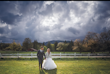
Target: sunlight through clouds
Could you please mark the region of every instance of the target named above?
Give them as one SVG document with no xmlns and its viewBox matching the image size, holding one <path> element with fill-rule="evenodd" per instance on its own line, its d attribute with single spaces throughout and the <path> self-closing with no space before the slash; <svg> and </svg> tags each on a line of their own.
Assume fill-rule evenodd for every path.
<svg viewBox="0 0 110 74">
<path fill-rule="evenodd" d="M 54 25 L 58 23 L 58 19 L 54 17 L 45 17 L 42 22 L 41 24 L 44 26 L 49 26 L 49 27 Z"/>
<path fill-rule="evenodd" d="M 16 38 L 21 42 L 27 37 L 29 37 L 32 41 L 36 40 L 39 42 L 43 42 L 53 40 L 74 40 L 79 38 L 83 39 L 85 35 L 86 35 L 88 31 L 91 31 L 99 33 L 103 30 L 104 27 L 108 27 L 110 23 L 109 24 L 110 18 L 110 8 L 108 7 L 110 4 L 110 2 L 89 1 L 36 1 L 38 2 L 32 1 L 28 1 L 26 2 L 20 1 L 16 2 L 0 2 L 0 10 L 3 10 L 1 11 L 0 12 L 0 27 L 1 31 L 0 34 L 0 38 L 7 35 L 7 37 L 12 38 Z M 6 39 L 1 40 L 4 41 L 6 41 Z"/>
</svg>

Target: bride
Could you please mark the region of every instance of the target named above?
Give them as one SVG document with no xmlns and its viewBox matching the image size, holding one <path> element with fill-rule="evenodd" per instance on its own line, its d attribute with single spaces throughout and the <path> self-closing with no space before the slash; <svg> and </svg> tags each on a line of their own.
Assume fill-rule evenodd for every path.
<svg viewBox="0 0 110 74">
<path fill-rule="evenodd" d="M 51 57 L 51 53 L 49 48 L 48 48 L 46 53 L 45 56 L 46 54 L 46 59 L 44 60 L 43 61 L 42 67 L 47 70 L 49 70 L 57 68 L 56 64 L 54 62 Z"/>
</svg>

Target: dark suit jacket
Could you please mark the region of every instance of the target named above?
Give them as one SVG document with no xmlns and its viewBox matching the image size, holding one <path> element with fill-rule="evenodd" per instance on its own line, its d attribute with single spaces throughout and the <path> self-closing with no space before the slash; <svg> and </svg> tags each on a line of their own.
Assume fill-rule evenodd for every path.
<svg viewBox="0 0 110 74">
<path fill-rule="evenodd" d="M 38 50 L 37 55 L 38 59 L 43 59 L 43 54 L 45 57 L 46 58 L 44 51 L 40 52 L 40 50 Z"/>
</svg>

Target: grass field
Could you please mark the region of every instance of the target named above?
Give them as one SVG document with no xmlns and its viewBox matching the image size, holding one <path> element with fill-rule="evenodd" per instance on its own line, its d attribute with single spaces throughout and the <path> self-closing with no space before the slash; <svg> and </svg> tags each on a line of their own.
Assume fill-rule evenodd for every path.
<svg viewBox="0 0 110 74">
<path fill-rule="evenodd" d="M 23 54 L 28 54 L 35 53 L 36 54 L 38 52 L 34 52 L 28 51 L 29 52 L 23 51 L 0 51 L 0 53 L 4 54 L 2 53 L 7 54 L 5 53 L 10 54 L 14 54 L 18 53 Z M 66 53 L 74 53 L 72 54 L 77 53 L 81 53 L 79 52 L 65 52 Z M 59 53 L 60 55 L 60 52 L 53 52 L 51 53 Z M 81 52 L 83 53 L 91 53 L 89 52 Z M 103 53 L 101 52 L 95 52 L 98 53 Z M 102 52 L 105 53 L 110 53 L 108 52 Z M 61 53 L 65 53 L 63 52 L 61 52 Z"/>
<path fill-rule="evenodd" d="M 0 74 L 110 74 L 110 59 L 54 59 L 55 62 L 57 66 L 57 69 L 52 70 L 48 71 L 47 70 L 39 71 L 38 64 L 38 60 L 0 60 Z"/>
</svg>

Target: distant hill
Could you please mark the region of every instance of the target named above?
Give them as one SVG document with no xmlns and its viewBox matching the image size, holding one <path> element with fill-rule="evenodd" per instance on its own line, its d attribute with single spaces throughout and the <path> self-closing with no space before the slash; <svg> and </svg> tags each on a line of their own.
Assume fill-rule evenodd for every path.
<svg viewBox="0 0 110 74">
<path fill-rule="evenodd" d="M 65 42 L 65 41 L 57 40 L 52 40 L 52 41 L 49 42 L 52 44 L 53 44 L 57 41 L 58 43 L 61 42 Z M 45 42 L 44 43 L 46 46 L 49 41 Z M 67 43 L 70 43 L 72 41 L 66 41 Z"/>
</svg>

